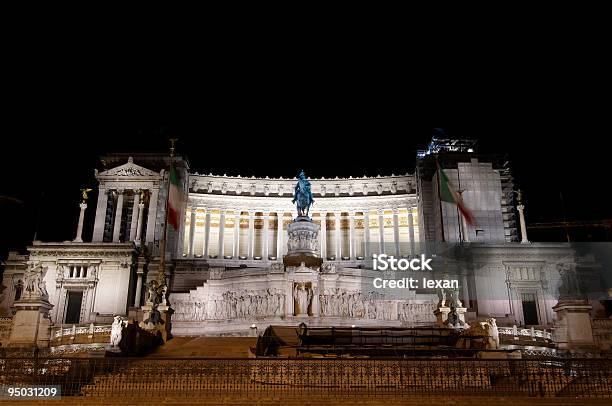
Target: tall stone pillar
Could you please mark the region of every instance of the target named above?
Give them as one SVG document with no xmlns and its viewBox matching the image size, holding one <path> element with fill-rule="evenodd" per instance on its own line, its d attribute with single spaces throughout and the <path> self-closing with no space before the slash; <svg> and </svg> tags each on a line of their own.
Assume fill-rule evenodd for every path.
<svg viewBox="0 0 612 406">
<path fill-rule="evenodd" d="M 367 260 L 371 260 L 372 256 L 370 244 L 370 224 L 369 211 L 365 209 L 364 214 L 364 246 L 365 244 L 364 251 L 364 258 Z"/>
<path fill-rule="evenodd" d="M 354 223 L 355 213 L 356 212 L 353 211 L 349 212 L 349 228 L 350 232 L 349 237 L 349 256 L 351 260 L 354 260 L 356 256 L 355 243 L 355 225 Z"/>
<path fill-rule="evenodd" d="M 188 257 L 193 259 L 194 255 L 194 245 L 195 237 L 196 217 L 197 211 L 196 207 L 191 206 L 193 207 L 190 208 L 191 213 L 190 214 L 190 221 L 189 238 Z"/>
<path fill-rule="evenodd" d="M 233 257 L 234 259 L 238 259 L 240 254 L 239 255 L 240 235 L 240 214 L 241 214 L 240 210 L 235 210 L 234 215 L 235 213 L 234 228 L 234 236 L 233 253 Z"/>
<path fill-rule="evenodd" d="M 394 210 L 393 208 L 393 218 L 394 236 L 395 254 L 396 258 L 400 258 L 400 243 L 399 222 L 399 209 L 395 208 Z"/>
<path fill-rule="evenodd" d="M 320 215 L 321 220 L 320 243 L 321 248 L 320 249 L 320 257 L 324 260 L 328 259 L 327 258 L 327 212 L 321 212 Z"/>
<path fill-rule="evenodd" d="M 107 206 L 108 202 L 108 190 L 105 188 L 99 188 L 99 191 L 95 218 L 94 229 L 92 238 L 92 242 L 102 242 L 103 238 L 105 223 Z"/>
<path fill-rule="evenodd" d="M 138 205 L 138 218 L 136 232 L 135 240 L 137 245 L 140 245 L 142 237 L 141 235 L 142 231 L 143 216 L 144 210 L 144 202 L 140 201 Z"/>
<path fill-rule="evenodd" d="M 80 207 L 80 211 L 77 229 L 76 236 L 74 240 L 74 242 L 83 242 L 82 238 L 82 234 L 84 218 L 85 209 L 87 208 L 87 203 L 83 202 L 78 206 Z"/>
<path fill-rule="evenodd" d="M 134 307 L 139 307 L 141 302 L 142 286 L 143 273 L 139 269 L 137 272 L 137 283 L 135 296 L 134 301 Z"/>
<path fill-rule="evenodd" d="M 225 220 L 225 209 L 221 209 L 220 211 L 219 226 L 218 247 L 218 258 L 223 259 L 225 254 L 224 253 L 224 242 Z"/>
<path fill-rule="evenodd" d="M 210 230 L 210 226 L 211 216 L 210 209 L 206 208 L 205 211 L 205 231 L 204 238 L 203 257 L 206 259 L 210 258 L 209 257 L 209 248 Z"/>
<path fill-rule="evenodd" d="M 155 188 L 150 190 L 149 201 L 149 205 L 147 218 L 146 243 L 153 243 L 155 240 L 155 230 L 156 226 L 157 210 L 159 195 L 159 189 Z"/>
<path fill-rule="evenodd" d="M 249 220 L 248 241 L 248 259 L 253 259 L 254 257 L 255 234 L 254 223 L 254 218 L 255 212 L 253 211 L 249 211 Z"/>
<path fill-rule="evenodd" d="M 269 259 L 269 212 L 264 212 L 263 215 L 263 230 L 262 259 L 265 260 L 265 261 Z"/>
<path fill-rule="evenodd" d="M 138 190 L 134 190 L 134 197 L 131 222 L 130 227 L 129 241 L 136 241 L 136 232 L 139 216 L 139 209 L 140 195 Z"/>
<path fill-rule="evenodd" d="M 115 215 L 115 219 L 113 233 L 113 242 L 119 242 L 120 240 L 121 223 L 122 217 L 123 206 L 124 196 L 124 190 L 118 189 L 117 191 L 118 195 L 116 208 Z"/>
<path fill-rule="evenodd" d="M 335 252 L 336 260 L 341 260 L 341 247 L 342 249 L 341 244 L 342 243 L 341 236 L 341 212 L 334 212 L 335 224 L 335 243 L 336 247 Z"/>
<path fill-rule="evenodd" d="M 524 204 L 520 204 L 516 206 L 519 213 L 519 218 L 521 233 L 521 243 L 529 243 L 528 237 L 527 236 L 527 232 L 525 219 L 524 214 Z"/>
<path fill-rule="evenodd" d="M 408 224 L 409 232 L 410 250 L 409 254 L 411 255 L 415 255 L 416 251 L 415 241 L 414 224 L 413 217 L 412 208 L 408 208 Z"/>
<path fill-rule="evenodd" d="M 277 259 L 282 259 L 282 257 L 284 253 L 283 244 L 284 230 L 283 226 L 284 212 L 282 211 L 277 211 L 277 251 L 276 255 Z"/>
<path fill-rule="evenodd" d="M 378 213 L 379 235 L 379 254 L 384 253 L 385 250 L 384 245 L 384 209 L 380 209 L 376 212 Z"/>
</svg>

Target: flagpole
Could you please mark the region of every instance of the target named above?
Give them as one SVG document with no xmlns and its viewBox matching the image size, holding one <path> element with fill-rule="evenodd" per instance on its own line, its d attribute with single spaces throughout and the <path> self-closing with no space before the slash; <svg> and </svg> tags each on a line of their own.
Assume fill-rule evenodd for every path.
<svg viewBox="0 0 612 406">
<path fill-rule="evenodd" d="M 166 246 L 167 234 L 168 212 L 168 206 L 170 187 L 170 171 L 172 170 L 173 160 L 175 148 L 176 138 L 171 138 L 173 139 L 169 139 L 170 143 L 170 162 L 167 182 L 165 204 L 165 208 L 164 210 L 165 216 L 163 234 L 163 238 L 160 242 L 160 248 L 161 252 L 160 259 L 160 266 L 157 278 L 159 284 L 165 284 L 165 264 Z"/>
<path fill-rule="evenodd" d="M 459 205 L 457 204 L 456 206 L 459 231 L 459 236 L 460 242 L 464 241 L 463 229 L 462 224 L 462 217 L 459 210 Z M 457 170 L 457 176 L 458 186 L 457 193 L 459 194 L 460 200 L 462 197 L 462 192 L 460 183 L 459 168 Z"/>
<path fill-rule="evenodd" d="M 441 198 L 440 179 L 440 174 L 439 172 L 437 175 L 437 186 L 439 203 L 440 215 L 441 228 L 442 236 L 442 242 L 445 242 L 444 224 L 443 219 L 442 202 Z M 436 165 L 438 172 L 442 170 L 439 164 L 438 154 L 436 152 Z"/>
</svg>

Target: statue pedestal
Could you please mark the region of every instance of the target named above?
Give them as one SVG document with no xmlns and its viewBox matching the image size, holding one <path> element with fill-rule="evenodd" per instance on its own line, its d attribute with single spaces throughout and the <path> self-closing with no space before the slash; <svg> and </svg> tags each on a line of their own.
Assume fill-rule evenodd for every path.
<svg viewBox="0 0 612 406">
<path fill-rule="evenodd" d="M 319 254 L 319 226 L 306 216 L 298 216 L 293 222 L 289 224 L 287 231 L 288 235 L 288 254 L 283 257 L 283 262 L 285 266 L 290 266 L 299 267 L 302 263 L 307 267 L 320 267 L 323 262 Z"/>
<path fill-rule="evenodd" d="M 171 323 L 170 317 L 172 313 L 170 306 L 160 304 L 155 307 L 152 302 L 147 302 L 141 308 L 143 314 L 142 321 L 138 324 L 141 328 L 155 334 L 159 333 L 165 343 L 171 337 Z"/>
<path fill-rule="evenodd" d="M 436 324 L 440 327 L 446 327 L 446 322 L 451 309 L 450 308 L 445 306 L 441 306 L 434 310 L 434 314 L 436 317 Z"/>
<path fill-rule="evenodd" d="M 553 307 L 553 310 L 556 314 L 554 337 L 559 349 L 564 349 L 573 351 L 578 350 L 590 350 L 594 348 L 594 342 L 592 330 L 590 312 L 593 307 L 583 300 L 563 300 Z"/>
<path fill-rule="evenodd" d="M 51 321 L 48 312 L 54 307 L 45 297 L 39 296 L 24 297 L 14 303 L 16 312 L 13 318 L 11 332 L 8 347 L 32 347 L 45 348 L 49 346 Z"/>
</svg>

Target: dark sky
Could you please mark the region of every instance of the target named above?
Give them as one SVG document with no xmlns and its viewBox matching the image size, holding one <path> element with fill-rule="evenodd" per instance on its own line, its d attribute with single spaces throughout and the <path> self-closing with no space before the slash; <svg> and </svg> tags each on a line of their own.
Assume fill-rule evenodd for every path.
<svg viewBox="0 0 612 406">
<path fill-rule="evenodd" d="M 106 152 L 166 151 L 168 137 L 179 137 L 178 152 L 188 157 L 194 171 L 261 176 L 292 176 L 303 167 L 309 176 L 354 176 L 413 172 L 416 150 L 426 147 L 434 127 L 443 127 L 450 137 L 479 138 L 479 151 L 509 153 L 517 183 L 525 192 L 528 221 L 612 218 L 612 210 L 602 185 L 607 182 L 611 157 L 605 140 L 609 135 L 610 101 L 597 95 L 609 94 L 609 67 L 602 56 L 585 45 L 543 43 L 531 50 L 519 50 L 520 56 L 490 49 L 485 54 L 449 53 L 437 48 L 436 53 L 407 59 L 405 53 L 388 46 L 361 43 L 349 52 L 342 46 L 325 50 L 263 47 L 245 40 L 238 48 L 192 48 L 189 53 L 157 55 L 133 42 L 117 53 L 111 46 L 54 43 L 43 36 L 26 47 L 19 43 L 5 53 L 1 121 L 0 195 L 18 198 L 24 204 L 0 203 L 0 259 L 8 249 L 22 248 L 31 241 L 35 227 L 41 240 L 60 241 L 75 238 L 80 186 L 95 186 L 93 169 L 100 167 L 98 156 Z M 95 203 L 88 210 L 85 237 L 90 239 Z M 580 55 L 579 64 L 566 63 L 570 55 Z M 564 195 L 564 213 L 558 194 Z"/>
</svg>

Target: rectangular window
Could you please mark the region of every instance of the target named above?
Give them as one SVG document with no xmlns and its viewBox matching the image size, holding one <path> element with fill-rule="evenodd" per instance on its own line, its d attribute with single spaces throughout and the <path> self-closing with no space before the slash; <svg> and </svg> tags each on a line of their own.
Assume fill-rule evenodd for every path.
<svg viewBox="0 0 612 406">
<path fill-rule="evenodd" d="M 537 311 L 537 307 L 536 296 L 534 293 L 522 293 L 521 296 L 522 303 L 524 324 L 527 325 L 538 325 L 539 323 Z"/>
<path fill-rule="evenodd" d="M 65 324 L 76 324 L 80 323 L 80 317 L 83 295 L 83 291 L 68 291 L 67 294 L 67 307 L 65 317 Z"/>
</svg>

